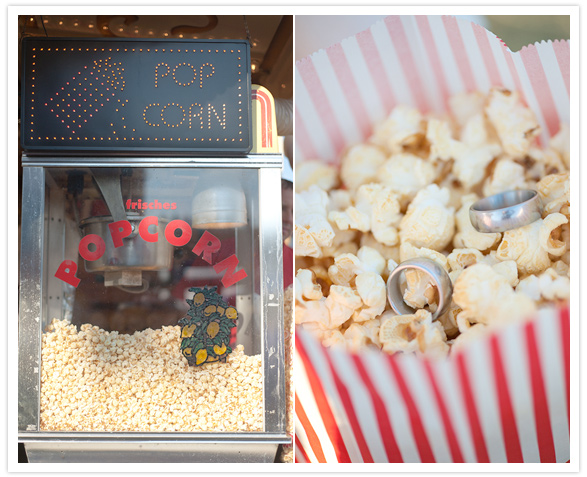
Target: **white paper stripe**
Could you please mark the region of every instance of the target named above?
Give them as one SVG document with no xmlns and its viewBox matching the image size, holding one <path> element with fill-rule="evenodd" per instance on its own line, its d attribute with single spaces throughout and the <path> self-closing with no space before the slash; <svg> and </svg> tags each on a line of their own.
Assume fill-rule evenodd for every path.
<svg viewBox="0 0 587 477">
<path fill-rule="evenodd" d="M 453 427 L 463 458 L 466 463 L 473 463 L 477 462 L 473 439 L 468 423 L 466 409 L 466 405 L 463 398 L 460 379 L 456 379 L 459 375 L 455 360 L 439 361 L 435 368 L 436 380 L 451 417 Z"/>
<path fill-rule="evenodd" d="M 383 442 L 386 436 L 382 436 L 379 428 L 378 421 L 372 399 L 367 389 L 360 376 L 354 371 L 355 367 L 350 355 L 341 352 L 333 355 L 333 364 L 340 378 L 346 386 L 353 404 L 353 411 L 355 413 L 364 437 L 374 462 L 378 463 L 388 462 L 388 459 Z"/>
<path fill-rule="evenodd" d="M 499 73 L 502 81 L 502 86 L 512 91 L 516 89 L 516 84 L 511 72 L 505 55 L 510 53 L 508 49 L 502 46 L 501 42 L 494 35 L 487 31 L 487 35 L 489 39 L 489 44 L 498 68 Z"/>
<path fill-rule="evenodd" d="M 320 378 L 320 382 L 322 386 L 329 405 L 349 455 L 351 462 L 363 463 L 361 454 L 349 421 L 334 382 L 330 374 L 328 363 L 322 352 L 320 343 L 316 340 L 307 340 L 305 343 L 308 357 L 313 364 L 313 368 Z"/>
<path fill-rule="evenodd" d="M 448 444 L 445 427 L 441 418 L 439 407 L 432 387 L 426 377 L 426 372 L 421 361 L 412 357 L 405 356 L 406 359 L 401 359 L 398 363 L 401 367 L 407 385 L 410 390 L 418 409 L 420 417 L 435 458 L 435 462 L 452 462 L 452 458 Z"/>
<path fill-rule="evenodd" d="M 420 456 L 413 433 L 412 427 L 409 418 L 409 413 L 395 379 L 391 379 L 381 380 L 381 375 L 393 377 L 393 372 L 390 366 L 385 359 L 380 358 L 376 355 L 370 355 L 367 369 L 375 386 L 378 390 L 385 404 L 388 413 L 390 417 L 392 427 L 396 442 L 402 456 L 403 462 L 416 463 L 421 463 Z"/>
<path fill-rule="evenodd" d="M 295 364 L 296 374 L 296 388 L 299 388 L 298 397 L 303 407 L 309 421 L 321 444 L 326 461 L 330 463 L 337 463 L 337 456 L 324 425 L 323 421 L 312 392 L 301 358 L 296 354 Z M 305 340 L 306 347 L 310 340 Z"/>
<path fill-rule="evenodd" d="M 568 123 L 570 116 L 570 103 L 568 94 L 552 44 L 542 43 L 537 45 L 537 51 L 544 69 L 546 77 L 560 120 Z"/>
<path fill-rule="evenodd" d="M 296 97 L 295 104 L 296 110 L 304 119 L 305 127 L 313 147 L 320 159 L 327 159 L 334 158 L 335 154 L 334 149 L 330 143 L 327 133 L 322 122 L 318 118 L 319 116 L 313 104 L 309 94 L 298 70 L 296 69 L 295 81 L 296 85 Z"/>
<path fill-rule="evenodd" d="M 295 422 L 295 433 L 300 445 L 295 446 L 297 458 L 302 459 L 302 454 L 298 448 L 302 447 L 308 458 L 310 462 L 319 462 L 309 442 L 305 429 L 302 425 L 300 421 L 296 415 Z"/>
<path fill-rule="evenodd" d="M 500 346 L 505 367 L 505 372 L 516 423 L 518 434 L 521 445 L 524 462 L 540 462 L 540 457 L 536 432 L 536 427 L 529 368 L 527 358 L 523 324 L 517 324 L 504 330 L 500 337 Z"/>
<path fill-rule="evenodd" d="M 449 94 L 453 95 L 465 91 L 465 87 L 452 50 L 441 16 L 429 16 L 428 18 L 432 34 L 436 43 L 436 48 L 442 59 L 442 66 Z"/>
<path fill-rule="evenodd" d="M 416 103 L 406 79 L 394 45 L 384 22 L 380 22 L 371 29 L 385 70 L 387 78 L 398 104 L 411 106 L 415 106 Z"/>
<path fill-rule="evenodd" d="M 341 42 L 342 47 L 347 59 L 352 59 L 349 64 L 354 80 L 357 86 L 356 94 L 358 94 L 363 105 L 370 119 L 371 124 L 375 124 L 385 118 L 387 113 L 384 109 L 382 100 L 379 95 L 369 69 L 357 40 L 354 37 Z"/>
<path fill-rule="evenodd" d="M 337 75 L 332 66 L 325 50 L 321 50 L 313 56 L 313 60 L 317 75 L 322 85 L 322 87 L 326 95 L 326 99 L 333 113 L 335 121 L 344 137 L 346 142 L 350 144 L 358 142 L 361 138 L 360 130 L 356 122 L 356 119 L 347 101 Z"/>
<path fill-rule="evenodd" d="M 488 339 L 482 339 L 469 348 L 466 362 L 476 406 L 477 413 L 489 456 L 490 462 L 507 462 L 507 458 L 503 438 L 503 433 L 492 369 L 492 363 Z"/>
<path fill-rule="evenodd" d="M 473 30 L 473 24 L 468 21 L 458 20 L 457 24 L 460 31 L 468 58 L 478 91 L 487 92 L 490 87 L 490 78 L 483 59 L 483 56 L 479 47 L 478 42 Z"/>
<path fill-rule="evenodd" d="M 540 311 L 537 318 L 537 342 L 544 379 L 548 404 L 550 421 L 555 447 L 557 462 L 565 462 L 570 459 L 569 450 L 569 430 L 567 416 L 564 369 L 559 322 L 556 311 L 546 309 Z"/>
</svg>

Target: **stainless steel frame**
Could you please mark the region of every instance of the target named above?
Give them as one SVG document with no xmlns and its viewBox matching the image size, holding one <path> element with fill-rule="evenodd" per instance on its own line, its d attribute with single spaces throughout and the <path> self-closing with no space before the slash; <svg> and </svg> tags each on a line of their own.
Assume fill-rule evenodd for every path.
<svg viewBox="0 0 587 477">
<path fill-rule="evenodd" d="M 187 462 L 210 463 L 257 463 L 274 461 L 278 444 L 286 442 L 281 434 L 190 434 L 174 433 L 170 435 L 165 434 L 123 433 L 80 433 L 74 434 L 54 432 L 50 433 L 30 433 L 20 437 L 19 441 L 24 442 L 29 462 L 57 463 L 62 462 L 95 463 L 170 463 Z"/>
<path fill-rule="evenodd" d="M 26 211 L 22 218 L 20 303 L 19 324 L 19 441 L 24 442 L 30 462 L 273 462 L 279 444 L 290 442 L 285 427 L 285 370 L 284 365 L 282 247 L 280 193 L 282 155 L 251 155 L 244 158 L 202 158 L 194 159 L 158 158 L 124 159 L 108 157 L 102 158 L 34 158 L 23 156 L 23 197 L 22 210 Z M 261 292 L 258 298 L 264 321 L 263 334 L 264 403 L 266 412 L 264 432 L 257 433 L 88 433 L 40 432 L 40 349 L 43 320 L 49 308 L 55 308 L 55 301 L 64 299 L 52 296 L 59 291 L 53 290 L 50 301 L 43 290 L 47 283 L 44 279 L 43 255 L 51 244 L 47 239 L 50 217 L 46 210 L 46 168 L 57 167 L 237 167 L 257 168 L 259 176 L 259 225 Z M 51 202 L 60 202 L 56 196 Z"/>
</svg>

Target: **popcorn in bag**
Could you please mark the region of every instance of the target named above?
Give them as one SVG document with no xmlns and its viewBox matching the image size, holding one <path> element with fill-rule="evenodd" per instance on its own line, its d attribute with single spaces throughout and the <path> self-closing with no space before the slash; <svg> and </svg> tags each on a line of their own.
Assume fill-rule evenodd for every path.
<svg viewBox="0 0 587 477">
<path fill-rule="evenodd" d="M 480 26 L 451 17 L 429 16 L 390 16 L 361 33 L 299 62 L 296 66 L 296 263 L 295 298 L 296 346 L 296 462 L 567 462 L 569 458 L 569 287 L 570 252 L 569 157 L 569 42 L 542 42 L 512 53 L 498 38 Z M 471 225 L 467 210 L 479 198 L 513 189 L 536 189 L 546 206 L 541 220 L 503 233 L 478 233 Z M 452 304 L 435 322 L 431 318 L 439 304 L 436 287 L 425 273 L 415 270 L 405 271 L 403 299 L 416 312 L 398 316 L 387 303 L 386 280 L 397 264 L 414 257 L 432 258 L 447 271 L 453 284 Z"/>
</svg>

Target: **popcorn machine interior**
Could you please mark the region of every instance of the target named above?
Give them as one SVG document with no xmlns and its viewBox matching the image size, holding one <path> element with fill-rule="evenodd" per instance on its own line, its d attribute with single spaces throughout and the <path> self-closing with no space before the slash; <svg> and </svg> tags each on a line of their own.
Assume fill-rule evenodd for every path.
<svg viewBox="0 0 587 477">
<path fill-rule="evenodd" d="M 30 462 L 273 462 L 279 444 L 290 442 L 285 429 L 282 245 L 280 197 L 282 157 L 278 150 L 273 99 L 267 89 L 250 84 L 249 43 L 241 40 L 133 40 L 77 39 L 24 39 L 21 128 L 23 173 L 20 272 L 19 346 L 19 442 L 24 442 Z"/>
</svg>

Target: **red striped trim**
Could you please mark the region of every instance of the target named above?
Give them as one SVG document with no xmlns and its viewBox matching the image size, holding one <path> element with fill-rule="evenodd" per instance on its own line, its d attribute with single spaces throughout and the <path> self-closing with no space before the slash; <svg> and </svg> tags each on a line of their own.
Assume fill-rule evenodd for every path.
<svg viewBox="0 0 587 477">
<path fill-rule="evenodd" d="M 397 104 L 397 100 L 393 92 L 390 79 L 388 77 L 371 31 L 367 30 L 356 35 L 356 39 L 366 63 L 382 104 L 386 112 L 390 112 Z"/>
<path fill-rule="evenodd" d="M 296 416 L 300 422 L 307 436 L 308 442 L 318 461 L 318 463 L 326 463 L 326 459 L 320 441 L 307 416 L 296 393 L 295 394 L 295 410 Z M 296 444 L 299 442 L 296 435 Z M 299 446 L 302 450 L 303 446 Z M 307 459 L 308 463 L 311 459 Z"/>
<path fill-rule="evenodd" d="M 488 453 L 482 432 L 474 397 L 471 386 L 464 359 L 465 353 L 458 353 L 455 357 L 456 365 L 462 393 L 469 425 L 473 439 L 477 461 L 479 463 L 489 463 L 489 458 Z"/>
<path fill-rule="evenodd" d="M 426 100 L 426 96 L 424 93 L 424 87 L 416 66 L 415 60 L 409 48 L 409 42 L 400 17 L 398 16 L 388 16 L 384 21 L 396 50 L 404 75 L 411 90 L 414 101 L 422 113 L 428 112 L 430 108 Z"/>
<path fill-rule="evenodd" d="M 477 41 L 487 71 L 490 79 L 491 87 L 496 85 L 501 86 L 503 83 L 493 52 L 490 45 L 486 29 L 480 25 L 472 24 L 473 31 Z"/>
<path fill-rule="evenodd" d="M 327 49 L 326 53 L 335 72 L 346 99 L 352 111 L 353 116 L 356 120 L 357 125 L 361 131 L 363 140 L 370 135 L 371 128 L 370 124 L 371 122 L 362 99 L 358 93 L 359 89 L 354 79 L 351 68 L 345 54 L 341 44 L 339 43 Z"/>
<path fill-rule="evenodd" d="M 346 386 L 342 381 L 333 365 L 331 357 L 324 347 L 322 349 L 327 362 L 333 379 L 342 402 L 343 409 L 350 411 L 346 413 L 352 429 L 353 435 L 356 440 L 360 450 L 363 462 L 368 463 L 372 463 L 374 462 L 357 417 L 356 410 Z"/>
<path fill-rule="evenodd" d="M 551 90 L 546 77 L 537 49 L 535 45 L 531 45 L 523 48 L 520 52 L 520 56 L 527 72 L 531 85 L 543 118 L 546 124 L 550 137 L 554 136 L 559 130 L 560 121 Z"/>
<path fill-rule="evenodd" d="M 443 103 L 446 110 L 449 111 L 449 101 L 450 93 L 445 76 L 443 72 L 442 63 L 440 59 L 440 54 L 437 48 L 437 44 L 432 33 L 428 17 L 421 15 L 415 17 L 426 50 L 429 63 L 430 62 L 433 71 L 437 72 L 435 79 L 441 94 Z"/>
<path fill-rule="evenodd" d="M 550 418 L 544 380 L 543 375 L 535 332 L 534 322 L 529 322 L 524 329 L 527 345 L 528 361 L 530 369 L 530 373 L 533 399 L 534 403 L 534 413 L 540 458 L 542 463 L 552 463 L 556 462 L 556 458 L 552 432 L 550 425 Z"/>
<path fill-rule="evenodd" d="M 315 370 L 307 354 L 302 340 L 296 341 L 296 349 L 304 362 L 304 365 L 310 386 L 329 438 L 332 443 L 339 463 L 350 463 L 351 461 L 336 421 L 336 419 L 329 404 L 327 395 L 321 383 L 321 379 Z"/>
<path fill-rule="evenodd" d="M 260 98 L 257 93 L 254 89 L 252 92 L 252 99 L 259 101 L 260 105 L 260 112 L 261 118 L 259 124 L 261 132 L 261 147 L 266 147 L 267 141 L 267 133 L 265 125 L 266 125 L 266 112 L 264 108 Z"/>
<path fill-rule="evenodd" d="M 295 453 L 294 451 L 295 458 L 295 462 L 298 463 L 308 463 L 311 461 L 310 460 L 296 434 L 295 437 Z"/>
<path fill-rule="evenodd" d="M 358 373 L 365 385 L 370 395 L 377 418 L 378 426 L 380 433 L 381 439 L 385 448 L 389 463 L 402 463 L 403 459 L 395 438 L 390 417 L 387 412 L 384 402 L 368 375 L 364 367 L 360 357 L 356 355 L 352 355 L 352 359 Z"/>
<path fill-rule="evenodd" d="M 560 320 L 559 320 L 561 332 L 562 347 L 565 377 L 566 395 L 567 411 L 569 427 L 570 430 L 570 317 L 569 308 L 565 308 L 560 311 Z"/>
<path fill-rule="evenodd" d="M 298 62 L 298 71 L 318 114 L 321 119 L 334 150 L 337 154 L 345 145 L 344 136 L 338 126 L 337 120 L 327 98 L 326 93 L 311 59 L 307 58 Z"/>
<path fill-rule="evenodd" d="M 302 116 L 296 109 L 295 133 L 296 147 L 300 147 L 302 156 L 306 159 L 316 159 L 320 157 L 314 147 L 309 135 Z"/>
<path fill-rule="evenodd" d="M 516 424 L 515 417 L 502 358 L 497 335 L 494 334 L 489 340 L 489 344 L 494 374 L 494 379 L 499 407 L 504 442 L 508 463 L 523 463 L 523 456 L 519 439 L 519 435 Z"/>
<path fill-rule="evenodd" d="M 273 146 L 272 123 L 272 115 L 271 100 L 265 92 L 260 90 L 252 90 L 252 99 L 259 101 L 261 113 L 261 122 L 260 126 L 261 130 L 261 145 L 265 148 Z"/>
<path fill-rule="evenodd" d="M 456 63 L 467 92 L 473 92 L 478 90 L 467 53 L 462 36 L 460 31 L 456 17 L 448 16 L 443 16 L 442 19 Z"/>
<path fill-rule="evenodd" d="M 438 405 L 442 421 L 445 429 L 446 435 L 452 458 L 454 463 L 463 463 L 464 459 L 460 448 L 444 398 L 441 393 L 429 360 L 424 360 L 423 365 L 427 376 L 433 390 L 435 399 Z"/>
<path fill-rule="evenodd" d="M 407 409 L 413 433 L 420 457 L 422 463 L 431 463 L 436 461 L 429 442 L 417 407 L 406 383 L 401 370 L 397 362 L 393 357 L 389 356 L 388 361 Z"/>
<path fill-rule="evenodd" d="M 552 43 L 553 48 L 567 92 L 570 96 L 570 49 L 568 43 L 565 41 L 559 41 L 557 40 Z"/>
</svg>

